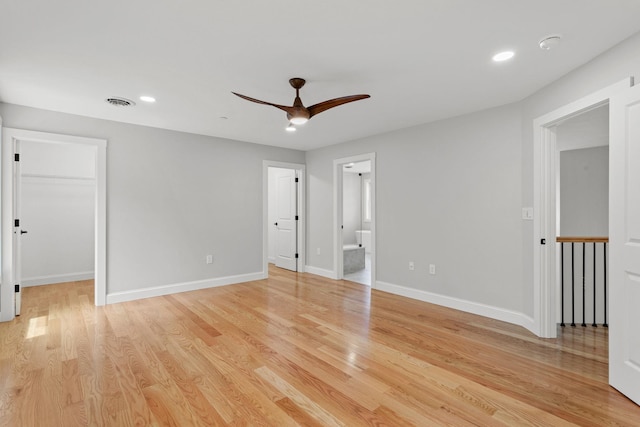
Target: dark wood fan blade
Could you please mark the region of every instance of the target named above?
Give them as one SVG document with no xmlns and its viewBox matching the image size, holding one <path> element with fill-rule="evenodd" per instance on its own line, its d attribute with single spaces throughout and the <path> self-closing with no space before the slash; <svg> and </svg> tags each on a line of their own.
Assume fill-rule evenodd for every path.
<svg viewBox="0 0 640 427">
<path fill-rule="evenodd" d="M 363 94 L 361 95 L 354 95 L 337 98 L 329 100 L 307 107 L 311 117 L 329 109 L 348 103 L 359 100 L 365 99 L 370 97 L 370 95 Z"/>
<path fill-rule="evenodd" d="M 263 101 L 243 95 L 238 93 L 232 92 L 235 95 L 246 100 L 260 104 L 262 104 L 272 106 L 282 110 L 288 113 L 292 113 L 294 107 L 285 106 Z"/>
</svg>

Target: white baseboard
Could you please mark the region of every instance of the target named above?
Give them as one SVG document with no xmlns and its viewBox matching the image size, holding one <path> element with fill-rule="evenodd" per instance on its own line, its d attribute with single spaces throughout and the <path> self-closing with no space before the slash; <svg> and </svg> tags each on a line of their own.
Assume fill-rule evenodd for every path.
<svg viewBox="0 0 640 427">
<path fill-rule="evenodd" d="M 178 293 L 183 292 L 210 288 L 253 281 L 265 279 L 265 274 L 262 272 L 216 278 L 182 283 L 150 287 L 128 291 L 109 293 L 106 296 L 106 303 L 108 304 L 124 302 Z"/>
<path fill-rule="evenodd" d="M 52 284 L 88 280 L 93 280 L 96 274 L 92 271 L 88 271 L 86 272 L 79 272 L 73 273 L 52 275 L 23 278 L 21 281 L 21 287 L 31 287 Z"/>
<path fill-rule="evenodd" d="M 377 281 L 375 289 L 410 298 L 442 306 L 486 317 L 522 326 L 534 333 L 534 320 L 522 313 L 506 309 L 461 299 L 442 295 L 379 281 Z"/>
<path fill-rule="evenodd" d="M 336 280 L 337 280 L 337 277 L 334 271 L 330 270 L 323 269 L 307 265 L 305 267 L 305 272 L 308 273 L 317 275 L 331 279 Z"/>
</svg>

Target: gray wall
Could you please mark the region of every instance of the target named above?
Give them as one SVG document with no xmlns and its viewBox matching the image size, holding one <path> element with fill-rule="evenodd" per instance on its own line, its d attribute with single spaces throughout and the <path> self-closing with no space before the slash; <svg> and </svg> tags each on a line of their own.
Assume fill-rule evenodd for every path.
<svg viewBox="0 0 640 427">
<path fill-rule="evenodd" d="M 608 236 L 609 180 L 609 146 L 562 151 L 560 155 L 560 231 L 560 236 Z"/>
<path fill-rule="evenodd" d="M 520 280 L 522 259 L 520 254 L 521 242 L 520 148 L 521 128 L 519 107 L 510 105 L 469 115 L 307 152 L 307 171 L 309 176 L 308 209 L 316 220 L 308 223 L 308 264 L 327 270 L 333 270 L 332 179 L 333 159 L 371 152 L 376 152 L 377 217 L 376 240 L 377 280 L 393 284 L 519 311 L 523 310 Z M 436 264 L 437 275 L 428 275 L 428 264 Z M 409 260 L 415 262 L 415 271 L 408 271 Z M 316 248 L 321 248 L 321 255 L 317 255 Z"/>
<path fill-rule="evenodd" d="M 304 152 L 95 119 L 0 103 L 3 126 L 40 131 L 107 139 L 107 294 L 207 279 L 262 272 L 262 163 L 265 159 L 304 164 Z M 205 254 L 214 254 L 214 264 L 205 264 Z"/>
</svg>

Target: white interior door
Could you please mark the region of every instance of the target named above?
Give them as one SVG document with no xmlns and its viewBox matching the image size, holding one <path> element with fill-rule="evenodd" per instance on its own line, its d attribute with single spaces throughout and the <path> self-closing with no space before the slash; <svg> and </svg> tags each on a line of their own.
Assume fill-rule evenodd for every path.
<svg viewBox="0 0 640 427">
<path fill-rule="evenodd" d="M 21 171 L 19 158 L 20 152 L 20 143 L 17 139 L 14 143 L 14 148 L 15 158 L 13 164 L 13 215 L 14 224 L 13 231 L 13 266 L 15 294 L 15 316 L 20 315 L 21 309 L 21 275 L 22 271 L 21 260 L 21 243 L 22 235 L 26 233 L 22 228 L 20 221 L 21 215 L 21 201 L 20 197 L 21 191 Z"/>
<path fill-rule="evenodd" d="M 276 230 L 276 266 L 297 272 L 297 203 L 296 172 L 292 169 L 283 169 L 276 174 L 276 193 L 277 219 L 275 224 Z"/>
<path fill-rule="evenodd" d="M 609 364 L 609 378 L 610 384 L 635 402 L 640 404 L 640 336 L 637 329 L 640 323 L 640 86 L 635 86 L 612 97 L 610 102 L 611 126 L 610 165 L 610 271 L 611 278 L 610 301 Z"/>
</svg>

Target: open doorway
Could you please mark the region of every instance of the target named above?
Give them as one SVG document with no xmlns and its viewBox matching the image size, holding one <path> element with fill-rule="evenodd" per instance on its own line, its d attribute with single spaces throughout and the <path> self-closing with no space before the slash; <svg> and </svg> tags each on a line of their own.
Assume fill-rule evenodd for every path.
<svg viewBox="0 0 640 427">
<path fill-rule="evenodd" d="M 343 279 L 371 286 L 371 160 L 361 162 L 353 162 L 343 165 L 343 178 L 342 182 L 343 196 L 343 227 L 342 231 L 343 263 Z"/>
<path fill-rule="evenodd" d="M 304 235 L 305 225 L 304 205 L 305 165 L 271 161 L 264 161 L 263 166 L 263 270 L 264 278 L 268 277 L 269 265 L 293 271 L 303 272 L 305 263 L 305 240 Z"/>
<path fill-rule="evenodd" d="M 609 226 L 609 106 L 607 104 L 576 116 L 556 125 L 556 143 L 558 164 L 557 203 L 557 238 L 556 248 L 558 252 L 556 267 L 558 275 L 556 295 L 559 302 L 556 312 L 558 325 L 590 327 L 608 326 L 608 304 L 609 298 L 607 284 L 607 249 Z"/>
<path fill-rule="evenodd" d="M 19 217 L 22 236 L 20 259 L 20 271 L 16 271 L 21 278 L 21 286 L 26 287 L 94 279 L 95 245 L 94 227 L 95 215 L 95 147 L 76 144 L 50 144 L 34 141 L 21 141 L 19 149 L 20 155 L 20 175 L 15 177 L 20 183 L 16 187 L 19 191 L 13 202 L 21 207 Z"/>
<path fill-rule="evenodd" d="M 560 281 L 560 275 L 557 268 L 561 261 L 561 255 L 555 243 L 559 232 L 558 200 L 559 172 L 558 127 L 574 118 L 578 118 L 583 114 L 601 114 L 606 110 L 594 111 L 600 108 L 608 108 L 610 99 L 616 94 L 632 86 L 632 79 L 627 79 L 605 88 L 581 99 L 551 112 L 534 120 L 534 204 L 533 233 L 534 237 L 533 260 L 533 280 L 534 318 L 530 329 L 540 337 L 555 338 L 558 332 L 558 317 L 562 304 L 556 283 Z"/>
<path fill-rule="evenodd" d="M 351 280 L 369 286 L 375 287 L 376 269 L 376 230 L 375 213 L 376 199 L 375 194 L 376 182 L 375 153 L 370 153 L 334 160 L 334 225 L 336 231 L 334 237 L 334 258 L 335 278 Z"/>
<path fill-rule="evenodd" d="M 37 184 L 32 190 L 36 193 L 41 190 L 40 184 L 65 182 L 71 178 L 88 177 L 84 172 L 76 176 L 66 176 L 61 170 L 53 171 L 66 161 L 51 162 L 53 151 L 59 154 L 65 151 L 64 147 L 75 147 L 89 155 L 92 164 L 88 166 L 93 176 L 89 179 L 83 179 L 83 193 L 91 193 L 90 200 L 84 199 L 84 210 L 88 209 L 87 204 L 91 205 L 93 214 L 91 232 L 93 240 L 93 263 L 93 271 L 80 271 L 60 273 L 50 270 L 47 274 L 35 275 L 31 278 L 31 284 L 43 284 L 38 282 L 52 282 L 76 278 L 78 273 L 83 276 L 90 275 L 94 280 L 94 300 L 96 305 L 104 305 L 106 301 L 106 144 L 105 140 L 8 128 L 4 128 L 2 142 L 2 283 L 0 290 L 2 306 L 0 321 L 11 321 L 19 311 L 19 306 L 22 287 L 21 272 L 21 239 L 28 230 L 21 218 L 16 217 L 16 207 L 21 206 L 15 200 L 22 195 L 21 187 L 23 178 Z M 27 177 L 22 177 L 20 160 L 20 146 L 28 147 L 32 155 L 36 146 L 48 152 L 40 158 L 40 165 L 34 169 L 27 169 Z M 36 246 L 34 259 L 41 257 Z M 48 217 L 36 213 L 45 223 Z M 48 265 L 53 268 L 61 267 Z"/>
</svg>

